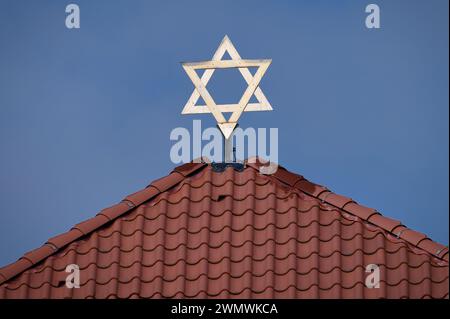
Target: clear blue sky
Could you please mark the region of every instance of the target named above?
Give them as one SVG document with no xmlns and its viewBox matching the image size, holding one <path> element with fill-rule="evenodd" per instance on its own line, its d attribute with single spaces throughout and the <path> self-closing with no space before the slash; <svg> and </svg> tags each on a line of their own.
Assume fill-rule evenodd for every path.
<svg viewBox="0 0 450 319">
<path fill-rule="evenodd" d="M 13 261 L 27 251 L 38 247 L 50 237 L 65 231 L 169 172 L 173 167 L 169 157 L 171 129 L 180 126 L 191 128 L 194 117 L 181 116 L 180 111 L 194 88 L 178 62 L 209 59 L 226 33 L 244 58 L 272 58 L 273 62 L 260 85 L 274 107 L 274 112 L 246 113 L 240 122 L 241 127 L 279 127 L 279 161 L 285 167 L 394 218 L 444 244 L 448 244 L 449 198 L 448 0 L 395 1 L 158 1 L 75 1 L 81 8 L 81 29 L 68 31 L 65 26 L 65 7 L 70 1 L 37 1 L 1 0 L 0 8 L 0 266 Z M 238 73 L 223 71 L 211 80 L 211 90 L 219 102 L 237 101 L 245 84 Z M 381 30 L 365 29 L 365 6 L 373 2 L 381 7 Z M 200 116 L 205 126 L 213 125 L 212 116 Z"/>
</svg>

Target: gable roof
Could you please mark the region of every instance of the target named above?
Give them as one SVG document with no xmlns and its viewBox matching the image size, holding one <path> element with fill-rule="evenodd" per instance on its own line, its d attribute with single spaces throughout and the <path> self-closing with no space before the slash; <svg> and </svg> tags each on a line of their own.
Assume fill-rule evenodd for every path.
<svg viewBox="0 0 450 319">
<path fill-rule="evenodd" d="M 448 248 L 390 218 L 383 216 L 375 210 L 358 204 L 351 199 L 337 194 L 281 167 L 272 176 L 259 174 L 260 162 L 249 162 L 241 173 L 228 167 L 223 173 L 214 172 L 208 163 L 190 163 L 177 167 L 167 176 L 152 182 L 148 187 L 126 197 L 119 203 L 100 212 L 94 217 L 76 225 L 69 231 L 49 239 L 43 246 L 27 253 L 17 261 L 0 269 L 0 298 L 123 298 L 164 297 L 313 298 L 448 298 Z M 77 289 L 66 288 L 65 281 L 68 274 L 64 270 L 68 264 L 76 264 L 80 267 L 81 287 Z M 369 289 L 365 286 L 366 268 L 370 264 L 377 264 L 380 270 L 380 288 Z"/>
</svg>

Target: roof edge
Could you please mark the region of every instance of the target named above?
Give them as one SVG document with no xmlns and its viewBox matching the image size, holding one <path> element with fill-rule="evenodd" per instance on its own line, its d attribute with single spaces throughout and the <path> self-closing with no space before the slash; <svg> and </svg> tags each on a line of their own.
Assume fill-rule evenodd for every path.
<svg viewBox="0 0 450 319">
<path fill-rule="evenodd" d="M 15 262 L 0 268 L 0 285 L 6 282 L 62 249 L 71 243 L 91 233 L 101 227 L 113 221 L 136 207 L 150 200 L 165 191 L 177 185 L 186 178 L 196 174 L 211 162 L 206 158 L 200 158 L 174 168 L 169 175 L 153 181 L 143 189 L 127 196 L 117 204 L 102 210 L 95 216 L 77 224 L 68 231 L 49 239 L 40 247 L 26 253 Z M 375 209 L 366 207 L 347 197 L 333 193 L 326 187 L 310 182 L 302 176 L 294 173 L 277 164 L 277 169 L 271 176 L 283 184 L 299 190 L 308 195 L 316 198 L 349 214 L 357 217 L 386 231 L 393 236 L 399 238 L 440 260 L 448 264 L 449 260 L 449 248 L 434 241 L 425 235 L 408 228 L 396 220 L 384 216 Z M 257 157 L 246 159 L 244 164 L 261 173 L 260 168 L 269 162 Z"/>
<path fill-rule="evenodd" d="M 209 160 L 201 158 L 174 168 L 169 175 L 153 181 L 148 186 L 141 190 L 127 196 L 120 202 L 110 207 L 101 210 L 98 214 L 91 218 L 77 224 L 68 231 L 48 239 L 42 246 L 26 253 L 16 261 L 0 268 L 0 285 L 6 282 L 40 262 L 46 258 L 54 254 L 66 246 L 82 237 L 86 236 L 103 226 L 113 221 L 143 203 L 155 197 L 161 193 L 175 186 L 186 178 L 196 173 L 206 166 Z"/>
<path fill-rule="evenodd" d="M 275 173 L 271 175 L 281 182 L 321 201 L 337 208 L 349 214 L 357 217 L 367 222 L 384 230 L 394 237 L 399 238 L 419 249 L 448 264 L 449 260 L 449 248 L 439 243 L 434 241 L 426 235 L 408 228 L 399 221 L 384 216 L 375 209 L 363 206 L 350 198 L 334 193 L 325 187 L 311 182 L 302 176 L 289 171 L 283 167 L 279 166 Z M 256 158 L 248 159 L 247 165 L 258 171 L 267 161 Z"/>
</svg>

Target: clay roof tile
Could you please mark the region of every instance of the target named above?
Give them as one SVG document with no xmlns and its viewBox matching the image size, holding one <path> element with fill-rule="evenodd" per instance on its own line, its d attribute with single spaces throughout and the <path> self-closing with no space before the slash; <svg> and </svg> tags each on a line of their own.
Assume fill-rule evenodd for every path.
<svg viewBox="0 0 450 319">
<path fill-rule="evenodd" d="M 184 176 L 180 173 L 175 171 L 170 174 L 169 175 L 153 181 L 150 185 L 156 188 L 159 192 L 163 192 L 171 188 L 180 182 L 184 179 Z"/>
<path fill-rule="evenodd" d="M 102 215 L 96 215 L 96 216 L 83 222 L 77 224 L 72 228 L 77 229 L 83 233 L 84 235 L 88 234 L 94 230 L 108 222 L 109 220 L 106 216 Z"/>
<path fill-rule="evenodd" d="M 48 240 L 47 242 L 51 244 L 60 249 L 61 248 L 79 238 L 84 235 L 83 234 L 80 230 L 76 229 L 71 229 L 71 230 L 65 233 L 56 236 L 49 239 Z"/>
<path fill-rule="evenodd" d="M 349 202 L 351 203 L 346 204 L 344 208 L 344 210 L 364 220 L 368 220 L 372 215 L 379 214 L 375 209 L 366 207 L 358 204 L 354 202 Z"/>
<path fill-rule="evenodd" d="M 370 222 L 390 232 L 392 232 L 397 226 L 401 225 L 401 222 L 381 215 L 380 214 L 376 214 L 371 216 L 368 220 Z"/>
<path fill-rule="evenodd" d="M 51 238 L 41 247 L 27 253 L 16 262 L 0 269 L 0 298 L 68 298 L 78 298 L 227 297 L 248 298 L 252 297 L 299 298 L 448 298 L 448 248 L 434 242 L 424 235 L 409 229 L 397 221 L 383 216 L 375 210 L 359 205 L 347 197 L 335 194 L 327 189 L 281 167 L 273 176 L 256 173 L 261 163 L 257 160 L 249 163 L 243 171 L 237 171 L 230 167 L 222 172 L 214 172 L 211 166 L 204 163 L 190 163 L 175 168 L 171 174 L 155 181 L 148 187 L 128 196 L 121 202 L 103 210 L 91 219 L 76 225 L 68 232 Z M 69 292 L 58 286 L 58 279 L 67 265 L 75 262 L 82 272 L 80 288 Z M 375 291 L 366 287 L 364 282 L 365 268 L 368 263 L 378 264 L 383 270 L 383 289 Z"/>
<path fill-rule="evenodd" d="M 44 245 L 40 247 L 29 252 L 24 254 L 23 258 L 27 259 L 28 260 L 33 264 L 37 263 L 46 257 L 47 257 L 56 251 L 49 245 Z"/>
<path fill-rule="evenodd" d="M 191 163 L 187 163 L 177 167 L 172 171 L 177 172 L 181 174 L 185 177 L 186 177 L 194 173 L 202 168 L 208 164 L 201 162 L 198 163 L 192 162 Z"/>
<path fill-rule="evenodd" d="M 425 234 L 409 229 L 406 229 L 400 236 L 402 239 L 407 240 L 407 241 L 415 246 L 419 244 L 418 243 L 427 237 Z"/>
<path fill-rule="evenodd" d="M 144 189 L 127 196 L 124 200 L 132 203 L 134 205 L 132 206 L 137 206 L 154 197 L 160 193 L 159 189 L 152 185 L 151 185 Z"/>
<path fill-rule="evenodd" d="M 323 200 L 332 205 L 342 209 L 346 205 L 354 202 L 352 199 L 344 196 L 332 193 L 328 194 L 327 194 L 326 198 L 323 199 Z"/>
<path fill-rule="evenodd" d="M 328 191 L 325 187 L 312 183 L 306 179 L 299 181 L 296 183 L 296 187 L 302 191 L 312 196 L 317 197 L 322 193 Z"/>
</svg>

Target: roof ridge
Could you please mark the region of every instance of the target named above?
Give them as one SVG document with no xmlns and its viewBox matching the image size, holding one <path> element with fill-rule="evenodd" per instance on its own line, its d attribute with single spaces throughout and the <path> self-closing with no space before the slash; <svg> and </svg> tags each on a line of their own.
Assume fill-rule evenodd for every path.
<svg viewBox="0 0 450 319">
<path fill-rule="evenodd" d="M 196 174 L 210 163 L 207 158 L 201 158 L 174 168 L 167 176 L 154 180 L 145 188 L 129 195 L 118 203 L 101 211 L 93 217 L 77 224 L 68 231 L 48 239 L 42 246 L 26 253 L 16 261 L 0 269 L 0 285 L 20 274 L 71 243 L 93 232 L 104 225 L 113 221 L 145 202 L 174 187 L 188 177 Z M 335 194 L 325 187 L 311 182 L 302 176 L 289 171 L 279 165 L 277 171 L 271 175 L 276 180 L 284 185 L 297 189 L 304 193 L 347 213 L 357 217 L 386 231 L 395 237 L 399 238 L 442 261 L 448 263 L 449 248 L 434 241 L 425 235 L 408 228 L 398 221 L 383 216 L 376 210 L 358 204 L 350 198 Z M 243 163 L 247 166 L 259 171 L 266 161 L 259 158 L 249 158 Z"/>
<path fill-rule="evenodd" d="M 446 246 L 434 241 L 426 235 L 411 229 L 402 224 L 400 221 L 392 219 L 383 215 L 375 209 L 363 206 L 350 198 L 340 195 L 334 193 L 326 187 L 311 182 L 302 176 L 292 172 L 278 165 L 279 169 L 272 175 L 277 180 L 308 195 L 320 200 L 322 202 L 337 208 L 347 213 L 384 230 L 396 238 L 401 239 L 419 249 L 448 264 L 449 260 L 449 248 Z M 254 169 L 260 171 L 260 167 L 267 161 L 261 161 L 256 157 L 247 160 L 245 164 Z"/>
<path fill-rule="evenodd" d="M 196 173 L 207 165 L 207 159 L 201 158 L 174 168 L 169 175 L 153 181 L 145 188 L 127 196 L 120 202 L 110 207 L 103 209 L 93 217 L 77 224 L 68 231 L 55 236 L 49 239 L 40 247 L 26 253 L 16 261 L 0 268 L 0 285 L 9 280 L 57 252 L 71 243 L 89 234 L 108 223 L 113 221 L 136 207 L 178 184 L 187 177 Z"/>
</svg>

